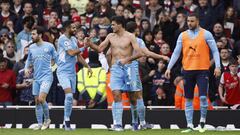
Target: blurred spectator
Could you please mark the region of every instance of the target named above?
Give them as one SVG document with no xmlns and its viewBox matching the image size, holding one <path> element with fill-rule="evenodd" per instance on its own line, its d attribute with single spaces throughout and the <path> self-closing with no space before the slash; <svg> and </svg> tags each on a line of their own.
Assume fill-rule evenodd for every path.
<svg viewBox="0 0 240 135">
<path fill-rule="evenodd" d="M 223 0 L 210 0 L 210 2 L 212 13 L 214 16 L 212 16 L 212 23 L 214 24 L 218 22 L 222 22 L 222 20 L 224 16 L 224 10 L 225 12 L 224 7 L 224 3 L 227 1 Z"/>
<path fill-rule="evenodd" d="M 77 85 L 78 90 L 82 96 L 82 97 L 86 102 L 86 104 L 87 108 L 92 109 L 107 109 L 108 103 L 107 105 L 106 92 L 106 71 L 102 68 L 98 57 L 98 53 L 93 51 L 90 51 L 89 54 L 89 65 L 92 69 L 93 72 L 92 75 L 89 75 L 88 73 L 88 69 L 86 68 L 81 69 L 78 73 L 78 87 Z"/>
<path fill-rule="evenodd" d="M 214 14 L 212 14 L 211 8 L 208 0 L 198 0 L 199 5 L 196 9 L 196 11 L 199 17 L 199 20 L 200 26 L 204 28 L 204 29 L 211 30 L 212 26 L 213 28 L 212 18 L 214 18 Z"/>
<path fill-rule="evenodd" d="M 171 92 L 170 85 L 170 81 L 167 79 L 166 79 L 164 74 L 166 69 L 166 62 L 163 60 L 159 60 L 157 68 L 157 70 L 152 70 L 155 71 L 155 72 L 153 76 L 153 83 L 151 91 L 151 97 L 152 105 L 158 106 L 161 105 L 172 105 L 173 103 L 173 96 Z"/>
<path fill-rule="evenodd" d="M 1 58 L 0 61 L 0 105 L 6 106 L 7 105 L 12 105 L 13 101 L 13 94 L 15 90 L 16 86 L 16 76 L 14 72 L 12 70 L 8 69 L 7 68 L 7 62 L 6 58 Z"/>
<path fill-rule="evenodd" d="M 53 81 L 51 86 L 47 97 L 47 101 L 49 105 L 59 105 L 63 106 L 64 104 L 65 95 L 64 91 L 60 85 L 56 74 L 56 68 L 54 72 L 53 70 Z"/>
<path fill-rule="evenodd" d="M 71 5 L 71 7 L 76 9 L 77 11 L 78 9 L 79 14 L 81 14 L 85 13 L 85 8 L 88 3 L 88 1 L 92 1 L 90 0 L 68 0 Z"/>
<path fill-rule="evenodd" d="M 10 1 L 8 0 L 2 0 L 1 3 L 0 7 L 1 6 L 0 18 L 1 22 L 0 20 L 0 26 L 6 25 L 7 20 L 10 20 L 14 22 L 16 21 L 17 17 L 14 13 L 10 12 Z"/>
<path fill-rule="evenodd" d="M 238 72 L 238 67 L 239 65 L 236 60 L 232 60 L 229 65 L 230 72 L 224 72 L 221 77 L 219 88 L 218 87 L 220 98 L 222 101 L 224 103 L 230 106 L 237 104 L 240 104 L 240 86 L 239 82 L 240 78 L 240 72 Z"/>
<path fill-rule="evenodd" d="M 187 24 L 186 15 L 185 14 L 180 12 L 180 13 L 177 14 L 176 19 L 176 23 L 178 24 L 178 28 L 175 30 L 174 37 L 174 41 L 172 47 L 171 45 L 171 50 L 174 50 L 178 36 L 180 35 L 180 33 L 186 30 L 187 30 L 188 26 L 187 28 Z"/>
<path fill-rule="evenodd" d="M 158 0 L 149 0 L 149 4 L 146 9 L 145 11 L 145 15 L 149 20 L 152 25 L 151 28 L 152 30 L 154 23 L 155 25 L 156 19 L 156 14 L 160 12 L 162 10 L 162 6 L 158 3 Z"/>
<path fill-rule="evenodd" d="M 126 22 L 134 21 L 134 17 L 133 12 L 132 13 L 129 7 L 125 7 L 127 8 L 124 8 L 123 16 Z"/>
<path fill-rule="evenodd" d="M 183 0 L 173 0 L 173 7 L 172 11 L 176 10 L 177 14 L 179 13 L 183 13 L 186 14 L 186 11 L 183 7 Z"/>
<path fill-rule="evenodd" d="M 158 29 L 154 31 L 154 43 L 159 46 L 160 49 L 165 42 L 163 39 L 163 33 L 161 29 Z"/>
<path fill-rule="evenodd" d="M 95 4 L 94 0 L 89 0 L 89 1 L 86 6 L 85 13 L 80 15 L 82 16 L 81 17 L 84 17 L 86 18 L 86 22 L 85 25 L 89 30 L 90 26 L 90 25 L 92 21 L 92 20 L 96 13 L 95 12 Z M 84 25 L 83 20 L 82 18 L 81 19 L 82 25 Z"/>
<path fill-rule="evenodd" d="M 137 24 L 139 28 L 140 27 L 141 21 L 143 17 L 143 11 L 145 11 L 141 8 L 136 8 L 135 12 L 134 13 L 134 20 Z"/>
<path fill-rule="evenodd" d="M 6 48 L 4 52 L 3 53 L 4 57 L 10 60 L 12 64 L 13 63 L 14 64 L 19 61 L 19 57 L 18 59 L 17 54 L 15 51 L 15 45 L 13 41 L 9 40 L 6 44 Z"/>
<path fill-rule="evenodd" d="M 160 55 L 168 56 L 170 58 L 172 54 L 171 49 L 170 51 L 170 46 L 166 43 L 164 43 L 161 48 L 160 51 Z"/>
<path fill-rule="evenodd" d="M 219 23 L 215 23 L 213 27 L 213 34 L 215 41 L 218 41 L 224 34 L 224 28 L 222 24 L 218 22 Z"/>
<path fill-rule="evenodd" d="M 30 1 L 26 1 L 24 4 L 23 9 L 24 13 L 23 11 L 23 15 L 22 13 L 18 18 L 17 22 L 15 24 L 15 28 L 14 26 L 15 30 L 15 31 L 17 34 L 24 29 L 24 22 L 25 24 L 24 18 L 28 16 L 31 16 L 33 11 L 33 6 L 31 2 Z"/>
<path fill-rule="evenodd" d="M 146 31 L 143 35 L 143 41 L 145 42 L 146 46 L 149 50 L 158 54 L 159 54 L 160 49 L 158 45 L 155 44 L 153 40 L 154 40 L 153 37 L 153 35 L 151 31 Z"/>
<path fill-rule="evenodd" d="M 22 54 L 24 54 L 23 58 L 19 60 L 19 61 L 14 64 L 13 71 L 14 71 L 17 76 L 19 72 L 19 71 L 24 68 L 25 64 L 26 61 L 28 56 L 28 52 L 29 46 L 26 46 L 24 49 L 24 53 Z"/>
<path fill-rule="evenodd" d="M 151 99 L 150 94 L 151 90 L 150 92 L 152 85 L 152 78 L 155 73 L 155 70 L 151 70 L 151 69 L 147 62 L 147 57 L 142 57 L 140 58 L 139 59 L 139 70 L 142 83 L 143 89 L 143 98 L 145 106 L 147 105 L 151 105 Z"/>
<path fill-rule="evenodd" d="M 220 62 L 221 66 L 221 70 L 222 74 L 224 72 L 229 72 L 229 65 L 231 60 L 231 56 L 229 50 L 226 48 L 224 48 L 220 50 L 220 54 L 221 64 Z"/>
<path fill-rule="evenodd" d="M 163 12 L 162 10 L 159 14 L 158 13 L 156 18 L 157 20 L 156 24 L 154 28 L 154 29 L 159 28 L 161 28 L 163 33 L 163 37 L 164 41 L 165 41 L 171 46 L 173 45 L 174 41 L 174 36 L 172 36 L 178 27 L 177 26 L 176 22 L 173 21 L 170 16 L 169 12 L 163 10 Z"/>
<path fill-rule="evenodd" d="M 124 6 L 120 4 L 119 3 L 116 7 L 115 14 L 117 16 L 123 16 L 124 14 Z"/>
<path fill-rule="evenodd" d="M 10 41 L 10 37 L 8 28 L 6 27 L 2 27 L 0 31 L 0 48 L 3 50 L 7 49 L 6 48 L 7 41 L 8 43 Z"/>
<path fill-rule="evenodd" d="M 22 3 L 23 5 L 23 0 L 13 0 L 13 5 L 10 6 L 12 12 L 13 11 L 17 16 L 18 18 L 19 16 L 19 15 L 23 14 L 23 7 Z"/>
<path fill-rule="evenodd" d="M 225 13 L 224 18 L 224 27 L 225 33 L 228 38 L 232 38 L 231 37 L 236 40 L 240 39 L 239 37 L 240 29 L 240 23 L 239 19 L 238 19 L 235 11 L 233 7 L 228 7 Z"/>
<path fill-rule="evenodd" d="M 184 1 L 184 5 L 183 6 L 186 11 L 187 11 L 187 15 L 191 14 L 191 13 L 195 12 L 195 11 L 198 6 L 193 3 L 193 0 L 182 0 Z"/>
<path fill-rule="evenodd" d="M 111 7 L 109 2 L 107 1 L 109 0 L 99 0 L 98 5 L 96 7 L 96 11 L 95 9 L 96 16 L 107 16 L 105 17 L 110 18 L 114 15 L 114 11 Z"/>
<path fill-rule="evenodd" d="M 140 37 L 144 38 L 143 37 L 143 34 L 148 31 L 151 31 L 151 25 L 148 19 L 144 18 L 143 18 L 140 23 Z"/>
<path fill-rule="evenodd" d="M 31 30 L 34 24 L 34 18 L 32 16 L 28 16 L 23 19 L 23 23 L 24 29 L 18 34 L 16 39 L 17 47 L 18 54 L 19 56 L 17 57 L 22 58 L 23 58 L 24 55 L 23 54 L 24 48 L 31 43 L 32 40 L 31 35 Z"/>
<path fill-rule="evenodd" d="M 76 37 L 78 42 L 78 46 L 79 48 L 84 47 L 84 38 L 87 36 L 85 31 L 81 28 L 77 29 L 76 33 Z M 81 53 L 81 54 L 84 59 L 88 58 L 88 48 L 87 48 L 82 52 Z"/>
<path fill-rule="evenodd" d="M 20 105 L 34 105 L 34 96 L 32 94 L 32 90 L 33 76 L 33 72 L 32 72 L 29 74 L 25 74 L 24 69 L 23 69 L 21 70 L 20 70 L 18 75 L 17 78 L 16 83 L 16 87 L 18 94 L 17 93 L 19 99 L 16 101 L 19 101 L 15 104 Z"/>
</svg>

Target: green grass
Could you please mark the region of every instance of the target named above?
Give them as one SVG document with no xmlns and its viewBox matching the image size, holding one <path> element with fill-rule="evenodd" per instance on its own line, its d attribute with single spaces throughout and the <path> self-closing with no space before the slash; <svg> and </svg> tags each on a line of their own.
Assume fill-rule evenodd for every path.
<svg viewBox="0 0 240 135">
<path fill-rule="evenodd" d="M 126 130 L 123 132 L 116 132 L 105 130 L 101 130 L 83 129 L 79 129 L 72 131 L 65 131 L 61 129 L 50 129 L 43 131 L 34 131 L 30 129 L 0 129 L 0 135 L 174 135 L 183 134 L 179 132 L 182 130 L 172 130 L 168 129 L 154 130 L 150 130 L 140 131 L 134 132 L 130 130 Z M 195 131 L 190 133 L 186 133 L 184 134 L 201 135 L 240 135 L 240 132 L 238 131 L 207 131 L 204 133 L 200 133 L 197 131 Z"/>
</svg>

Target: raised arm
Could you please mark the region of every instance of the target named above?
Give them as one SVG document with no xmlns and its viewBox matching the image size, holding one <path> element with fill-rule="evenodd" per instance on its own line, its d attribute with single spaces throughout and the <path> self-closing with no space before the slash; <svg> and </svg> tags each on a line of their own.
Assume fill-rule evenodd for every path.
<svg viewBox="0 0 240 135">
<path fill-rule="evenodd" d="M 99 46 L 91 42 L 89 37 L 86 37 L 84 41 L 86 45 L 87 45 L 91 46 L 89 47 L 96 51 L 100 53 L 101 52 L 103 52 L 105 48 L 107 48 L 110 42 L 109 38 L 111 35 L 110 33 L 105 39 Z"/>
</svg>

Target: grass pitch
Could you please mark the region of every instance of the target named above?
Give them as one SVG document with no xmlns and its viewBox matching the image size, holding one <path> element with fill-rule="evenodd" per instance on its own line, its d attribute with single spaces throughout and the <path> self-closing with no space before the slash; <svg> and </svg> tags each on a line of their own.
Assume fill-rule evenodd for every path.
<svg viewBox="0 0 240 135">
<path fill-rule="evenodd" d="M 130 130 L 126 130 L 123 132 L 115 132 L 106 130 L 84 129 L 79 129 L 72 131 L 65 131 L 62 129 L 49 129 L 42 131 L 34 131 L 30 129 L 4 129 L 0 128 L 0 135 L 177 135 L 181 134 L 181 135 L 185 134 L 192 135 L 240 135 L 240 131 L 207 131 L 204 133 L 199 133 L 198 131 L 194 131 L 190 133 L 181 133 L 181 130 L 169 130 L 171 129 L 152 130 L 136 131 L 134 132 Z"/>
</svg>

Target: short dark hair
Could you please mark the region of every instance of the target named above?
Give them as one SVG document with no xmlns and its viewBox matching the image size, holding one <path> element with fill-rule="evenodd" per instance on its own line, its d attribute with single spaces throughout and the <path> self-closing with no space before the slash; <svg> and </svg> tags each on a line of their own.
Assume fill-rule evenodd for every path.
<svg viewBox="0 0 240 135">
<path fill-rule="evenodd" d="M 37 34 L 42 34 L 43 36 L 44 32 L 44 28 L 40 26 L 37 26 L 35 27 L 31 30 L 36 30 L 37 32 Z"/>
<path fill-rule="evenodd" d="M 115 21 L 117 24 L 121 24 L 124 29 L 125 27 L 125 22 L 126 22 L 124 18 L 125 17 L 119 16 L 113 16 L 111 19 L 111 21 Z"/>
<path fill-rule="evenodd" d="M 190 17 L 196 17 L 199 21 L 199 15 L 195 13 L 191 13 L 187 16 Z"/>
<path fill-rule="evenodd" d="M 32 16 L 28 16 L 24 18 L 22 24 L 23 22 L 23 25 L 27 24 L 27 28 L 31 29 L 33 26 L 35 22 L 34 18 Z"/>
<path fill-rule="evenodd" d="M 126 26 L 126 30 L 131 33 L 135 32 L 135 31 L 137 28 L 137 23 L 132 21 L 131 21 L 127 23 Z"/>
<path fill-rule="evenodd" d="M 6 64 L 7 60 L 7 59 L 3 57 L 0 58 L 0 63 L 5 62 Z"/>
<path fill-rule="evenodd" d="M 229 63 L 229 67 L 231 65 L 238 65 L 238 63 L 236 59 L 232 58 Z"/>
<path fill-rule="evenodd" d="M 67 20 L 69 21 L 65 21 L 63 24 L 63 29 L 65 29 L 69 27 L 70 27 L 73 22 L 72 20 Z"/>
<path fill-rule="evenodd" d="M 2 5 L 2 3 L 6 3 L 10 4 L 10 1 L 8 0 L 1 0 L 0 4 L 1 3 Z"/>
</svg>

